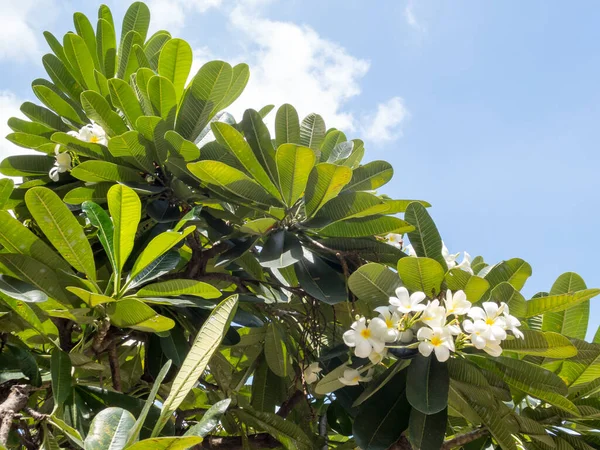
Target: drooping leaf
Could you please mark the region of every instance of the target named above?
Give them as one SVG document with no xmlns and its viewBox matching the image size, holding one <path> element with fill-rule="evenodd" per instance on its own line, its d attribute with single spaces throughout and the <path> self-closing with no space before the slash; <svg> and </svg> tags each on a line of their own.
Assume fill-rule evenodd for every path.
<svg viewBox="0 0 600 450">
<path fill-rule="evenodd" d="M 95 416 L 91 423 L 89 432 L 84 442 L 84 450 L 122 450 L 127 442 L 127 435 L 130 429 L 135 424 L 135 419 L 129 411 L 121 408 L 111 407 L 103 410 Z"/>
<path fill-rule="evenodd" d="M 142 181 L 142 177 L 138 171 L 127 167 L 104 161 L 95 161 L 91 160 L 83 162 L 71 170 L 71 175 L 79 180 L 87 182 L 104 182 L 108 181 L 117 182 L 138 182 Z"/>
<path fill-rule="evenodd" d="M 62 405 L 68 398 L 71 394 L 72 390 L 72 379 L 71 375 L 72 365 L 68 354 L 57 348 L 52 351 L 51 360 L 51 368 L 52 392 L 55 405 Z"/>
<path fill-rule="evenodd" d="M 448 416 L 448 410 L 446 408 L 437 413 L 429 415 L 424 414 L 416 409 L 411 409 L 408 429 L 409 431 L 409 439 L 412 445 L 415 450 L 439 450 L 443 444 Z"/>
<path fill-rule="evenodd" d="M 413 407 L 424 414 L 435 414 L 447 408 L 449 383 L 449 377 L 447 364 L 439 362 L 434 354 L 427 357 L 418 354 L 412 361 L 408 368 L 406 381 L 407 385 L 406 395 L 408 400 Z"/>
<path fill-rule="evenodd" d="M 205 437 L 218 425 L 222 417 L 225 413 L 231 402 L 231 399 L 226 399 L 217 402 L 206 411 L 199 422 L 188 429 L 184 436 L 196 436 Z"/>
<path fill-rule="evenodd" d="M 6 275 L 0 274 L 0 292 L 2 292 L 6 295 L 14 299 L 30 303 L 44 302 L 48 299 L 48 295 L 43 291 L 38 289 L 33 285 L 11 277 Z"/>
<path fill-rule="evenodd" d="M 269 235 L 261 251 L 259 261 L 263 267 L 274 268 L 283 268 L 291 265 L 302 259 L 303 252 L 299 240 L 295 235 L 284 230 L 279 230 Z"/>
<path fill-rule="evenodd" d="M 174 279 L 145 286 L 136 293 L 137 297 L 153 297 L 189 295 L 196 296 L 203 298 L 218 298 L 221 296 L 221 292 L 213 286 L 207 283 L 194 280 L 182 279 Z"/>
<path fill-rule="evenodd" d="M 290 369 L 290 358 L 285 341 L 278 326 L 273 323 L 269 323 L 265 336 L 265 359 L 271 371 L 280 377 L 286 377 Z"/>
<path fill-rule="evenodd" d="M 326 303 L 331 305 L 342 302 L 347 300 L 347 292 L 345 283 L 340 273 L 335 270 L 321 258 L 315 254 L 305 251 L 303 258 L 294 265 L 295 272 L 299 282 L 303 289 L 311 296 Z"/>
</svg>

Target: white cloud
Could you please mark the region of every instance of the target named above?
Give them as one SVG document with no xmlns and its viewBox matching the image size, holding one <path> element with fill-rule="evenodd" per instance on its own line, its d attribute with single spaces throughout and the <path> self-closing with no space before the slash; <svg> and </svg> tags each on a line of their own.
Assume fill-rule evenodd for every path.
<svg viewBox="0 0 600 450">
<path fill-rule="evenodd" d="M 407 4 L 404 10 L 404 14 L 407 24 L 419 32 L 426 32 L 426 29 L 420 22 L 417 18 L 414 11 L 414 0 L 408 0 Z"/>
<path fill-rule="evenodd" d="M 221 5 L 222 0 L 151 0 L 147 3 L 152 13 L 151 28 L 152 32 L 162 29 L 167 30 L 172 33 L 179 31 L 184 26 L 187 16 L 194 13 L 203 13 L 210 9 Z"/>
<path fill-rule="evenodd" d="M 36 59 L 40 54 L 40 49 L 38 39 L 38 34 L 32 27 L 30 23 L 30 16 L 34 12 L 37 2 L 34 0 L 28 0 L 10 1 L 4 0 L 0 2 L 0 16 L 2 19 L 2 25 L 0 28 L 0 60 L 23 61 L 29 59 Z"/>
<path fill-rule="evenodd" d="M 0 91 L 0 151 L 1 159 L 8 156 L 26 153 L 29 151 L 28 150 L 17 146 L 5 139 L 5 136 L 12 132 L 12 131 L 7 124 L 8 118 L 15 117 L 25 118 L 20 111 L 21 100 L 17 98 L 15 94 L 9 91 Z"/>
<path fill-rule="evenodd" d="M 394 97 L 384 103 L 380 103 L 375 114 L 365 118 L 362 130 L 365 140 L 378 144 L 396 140 L 402 136 L 401 124 L 410 116 L 408 111 L 405 106 L 402 98 L 398 97 Z"/>
</svg>

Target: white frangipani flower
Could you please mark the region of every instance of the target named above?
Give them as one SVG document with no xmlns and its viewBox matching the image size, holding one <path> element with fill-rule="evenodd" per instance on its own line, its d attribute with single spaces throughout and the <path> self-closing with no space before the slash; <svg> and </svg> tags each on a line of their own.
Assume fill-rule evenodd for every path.
<svg viewBox="0 0 600 450">
<path fill-rule="evenodd" d="M 72 169 L 71 162 L 72 164 L 72 159 L 69 153 L 65 152 L 61 153 L 59 144 L 57 144 L 54 149 L 55 155 L 56 160 L 54 165 L 49 172 L 49 176 L 51 180 L 57 182 L 59 179 L 59 173 L 64 173 Z"/>
<path fill-rule="evenodd" d="M 442 328 L 435 328 L 423 327 L 418 330 L 417 337 L 420 342 L 418 348 L 419 351 L 423 356 L 428 357 L 433 351 L 439 362 L 444 362 L 448 360 L 450 355 L 450 351 L 454 352 L 455 348 L 453 338 L 451 334 L 446 330 Z"/>
<path fill-rule="evenodd" d="M 446 317 L 446 311 L 444 307 L 440 305 L 439 300 L 436 299 L 429 303 L 426 307 L 420 319 L 424 324 L 432 328 L 441 328 L 445 325 Z"/>
<path fill-rule="evenodd" d="M 471 302 L 468 301 L 465 293 L 461 290 L 457 291 L 453 294 L 451 290 L 446 290 L 446 298 L 444 301 L 445 306 L 447 315 L 453 315 L 457 316 L 467 314 L 472 306 Z"/>
<path fill-rule="evenodd" d="M 344 342 L 350 347 L 355 347 L 355 353 L 358 358 L 368 358 L 372 351 L 379 353 L 383 351 L 385 345 L 383 341 L 377 337 L 387 327 L 384 321 L 378 318 L 372 319 L 367 327 L 366 320 L 363 316 L 351 325 L 351 330 L 346 331 L 343 335 Z"/>
<path fill-rule="evenodd" d="M 427 296 L 422 292 L 414 292 L 411 296 L 405 287 L 398 287 L 395 291 L 397 297 L 390 297 L 389 302 L 392 307 L 392 309 L 401 313 L 406 314 L 412 312 L 419 312 L 425 310 L 426 305 L 421 303 Z"/>
<path fill-rule="evenodd" d="M 471 258 L 470 254 L 465 251 L 464 253 L 463 260 L 454 268 L 459 269 L 460 269 L 469 273 L 472 275 L 474 274 L 473 270 L 471 266 Z"/>
<path fill-rule="evenodd" d="M 399 315 L 395 312 L 390 311 L 390 308 L 385 306 L 375 308 L 375 311 L 380 314 L 379 318 L 386 324 L 386 328 L 378 331 L 380 333 L 377 337 L 386 342 L 393 342 L 397 340 L 399 336 L 400 331 L 398 329 L 398 325 L 400 321 Z"/>
<path fill-rule="evenodd" d="M 306 384 L 311 384 L 315 383 L 318 379 L 318 375 L 320 371 L 321 373 L 322 368 L 319 367 L 319 363 L 317 362 L 313 362 L 308 366 L 304 369 L 303 374 Z"/>
<path fill-rule="evenodd" d="M 403 244 L 402 234 L 390 233 L 385 236 L 385 238 L 388 244 L 393 246 L 399 249 L 401 249 Z"/>
<path fill-rule="evenodd" d="M 406 344 L 412 342 L 414 338 L 414 333 L 412 329 L 406 329 L 408 330 L 401 331 L 399 337 L 399 341 L 402 343 Z"/>
<path fill-rule="evenodd" d="M 516 338 L 524 339 L 524 335 L 518 328 L 522 323 L 515 317 L 509 314 L 509 308 L 507 304 L 501 303 L 504 308 L 503 312 L 505 323 L 505 330 L 511 331 Z"/>
<path fill-rule="evenodd" d="M 491 337 L 488 331 L 488 327 L 483 320 L 477 320 L 474 322 L 468 319 L 465 319 L 462 324 L 464 330 L 466 334 L 470 335 L 470 339 L 473 345 L 478 349 L 483 349 L 487 345 L 488 341 Z"/>
<path fill-rule="evenodd" d="M 371 368 L 365 376 L 361 376 L 360 372 L 355 369 L 345 369 L 343 376 L 338 379 L 343 384 L 347 386 L 357 385 L 361 382 L 367 382 L 371 380 L 373 371 Z"/>
<path fill-rule="evenodd" d="M 408 246 L 404 248 L 404 252 L 408 254 L 409 256 L 413 257 L 417 257 L 416 251 L 415 251 L 413 246 L 412 245 L 408 245 Z"/>
<path fill-rule="evenodd" d="M 505 332 L 506 323 L 505 319 L 502 315 L 506 305 L 499 306 L 493 302 L 483 302 L 482 307 L 472 307 L 467 314 L 472 319 L 477 322 L 477 321 L 482 320 L 486 327 L 485 335 L 486 340 L 499 341 L 506 339 L 506 330 Z"/>
<path fill-rule="evenodd" d="M 104 145 L 106 146 L 108 141 L 104 129 L 96 123 L 92 123 L 84 126 L 78 131 L 80 132 L 70 131 L 68 134 L 73 136 L 77 138 L 82 141 Z"/>
<path fill-rule="evenodd" d="M 382 352 L 379 353 L 374 351 L 369 355 L 369 359 L 373 365 L 377 365 L 378 364 L 387 356 L 388 350 L 387 348 L 384 348 Z"/>
<path fill-rule="evenodd" d="M 456 260 L 460 254 L 461 253 L 451 254 L 450 253 L 444 242 L 442 240 L 442 255 L 445 260 L 448 267 L 448 269 L 454 268 L 457 265 Z"/>
<path fill-rule="evenodd" d="M 490 341 L 488 341 L 483 349 L 485 352 L 494 357 L 499 357 L 502 353 L 502 349 L 499 343 Z"/>
</svg>

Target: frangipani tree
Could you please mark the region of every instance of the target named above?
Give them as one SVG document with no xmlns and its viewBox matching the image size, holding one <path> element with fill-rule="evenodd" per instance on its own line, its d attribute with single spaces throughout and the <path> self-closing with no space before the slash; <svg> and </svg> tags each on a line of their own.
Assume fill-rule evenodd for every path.
<svg viewBox="0 0 600 450">
<path fill-rule="evenodd" d="M 7 157 L 0 165 L 2 175 L 24 178 L 16 187 L 11 179 L 0 179 L 0 362 L 0 444 L 8 448 L 163 449 L 208 448 L 371 449 L 600 448 L 600 344 L 585 342 L 591 300 L 600 290 L 588 288 L 576 273 L 563 273 L 549 290 L 526 300 L 520 292 L 533 269 L 518 257 L 493 264 L 466 255 L 460 265 L 445 247 L 424 201 L 397 200 L 376 192 L 392 178 L 393 168 L 383 160 L 362 164 L 364 143 L 327 127 L 322 117 L 312 113 L 301 121 L 291 104 L 278 107 L 273 131 L 262 121 L 274 106 L 250 109 L 237 119 L 224 111 L 242 92 L 249 78 L 248 66 L 209 61 L 188 82 L 193 58 L 190 45 L 162 30 L 148 38 L 150 12 L 143 3 L 132 3 L 124 18 L 119 41 L 110 9 L 101 5 L 95 28 L 84 14 L 74 14 L 75 33 L 67 33 L 62 41 L 45 32 L 51 52 L 42 58 L 50 80 L 35 79 L 32 89 L 42 105 L 26 102 L 20 109 L 29 120 L 9 119 L 10 141 L 40 154 Z"/>
</svg>

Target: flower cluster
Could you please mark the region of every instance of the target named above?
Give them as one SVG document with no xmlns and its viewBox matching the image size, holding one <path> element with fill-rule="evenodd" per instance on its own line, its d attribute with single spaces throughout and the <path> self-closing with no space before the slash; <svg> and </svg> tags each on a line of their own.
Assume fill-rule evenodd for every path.
<svg viewBox="0 0 600 450">
<path fill-rule="evenodd" d="M 472 305 L 462 290 L 452 293 L 449 289 L 442 303 L 437 299 L 426 301 L 426 293 L 420 292 L 411 293 L 404 287 L 400 287 L 396 289 L 396 296 L 389 299 L 389 306 L 374 308 L 379 315 L 369 320 L 364 317 L 358 317 L 349 330 L 344 333 L 343 338 L 346 345 L 353 348 L 356 356 L 360 358 L 368 358 L 374 363 L 379 362 L 386 354 L 388 348 L 417 348 L 420 353 L 426 357 L 434 353 L 436 358 L 442 362 L 447 361 L 451 353 L 466 347 L 474 347 L 494 356 L 498 356 L 502 353 L 501 342 L 507 338 L 509 331 L 516 338 L 523 338 L 523 334 L 518 328 L 521 324 L 517 318 L 510 315 L 508 305 L 504 303 L 484 302 L 481 307 Z"/>
</svg>

